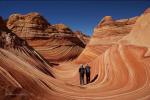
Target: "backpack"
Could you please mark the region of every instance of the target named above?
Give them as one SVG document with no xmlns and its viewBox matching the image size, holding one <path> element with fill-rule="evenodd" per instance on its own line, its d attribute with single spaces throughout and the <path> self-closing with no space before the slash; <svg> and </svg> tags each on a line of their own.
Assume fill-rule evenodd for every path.
<svg viewBox="0 0 150 100">
<path fill-rule="evenodd" d="M 86 73 L 90 73 L 90 67 L 88 66 L 86 66 Z"/>
</svg>

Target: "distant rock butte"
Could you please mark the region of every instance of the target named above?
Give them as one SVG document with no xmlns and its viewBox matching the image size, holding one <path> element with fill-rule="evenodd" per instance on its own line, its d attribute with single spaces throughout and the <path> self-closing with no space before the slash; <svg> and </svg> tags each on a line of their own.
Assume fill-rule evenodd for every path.
<svg viewBox="0 0 150 100">
<path fill-rule="evenodd" d="M 69 27 L 63 24 L 58 24 L 52 25 L 48 23 L 44 17 L 37 13 L 31 13 L 24 15 L 18 14 L 14 14 L 10 16 L 7 22 L 7 27 L 15 33 L 20 37 L 26 40 L 27 40 L 27 42 L 48 60 L 51 61 L 63 61 L 73 59 L 77 57 L 82 51 L 86 44 L 89 39 L 87 38 L 90 38 L 85 35 L 79 34 L 78 35 L 72 31 Z"/>
</svg>

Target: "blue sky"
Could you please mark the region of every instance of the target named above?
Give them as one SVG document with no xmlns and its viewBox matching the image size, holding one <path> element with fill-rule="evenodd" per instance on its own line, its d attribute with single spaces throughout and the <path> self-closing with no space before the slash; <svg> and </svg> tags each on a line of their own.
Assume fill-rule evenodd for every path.
<svg viewBox="0 0 150 100">
<path fill-rule="evenodd" d="M 32 0 L 4 0 L 0 1 L 0 16 L 1 16 L 5 19 L 7 19 L 9 16 L 10 15 L 14 13 L 18 13 L 25 14 L 31 12 L 37 12 L 39 13 L 47 19 L 51 24 L 62 23 L 66 24 L 68 26 L 75 31 L 75 30 L 79 30 L 89 35 L 91 35 L 93 31 L 93 29 L 104 16 L 109 15 L 113 17 L 115 19 L 128 18 L 136 16 L 141 14 L 146 8 L 150 7 L 150 1 L 148 0 L 119 0 L 71 0 L 36 0 L 38 1 Z"/>
</svg>

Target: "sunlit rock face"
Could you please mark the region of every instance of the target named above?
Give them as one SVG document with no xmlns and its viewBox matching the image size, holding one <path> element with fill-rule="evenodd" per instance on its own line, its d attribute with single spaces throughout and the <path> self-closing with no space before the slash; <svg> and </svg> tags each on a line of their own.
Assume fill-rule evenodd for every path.
<svg viewBox="0 0 150 100">
<path fill-rule="evenodd" d="M 67 26 L 63 24 L 58 24 L 52 25 L 48 23 L 44 17 L 37 13 L 31 13 L 24 15 L 18 14 L 14 14 L 10 16 L 7 22 L 7 27 L 23 39 L 25 39 L 29 44 L 31 46 L 34 48 L 42 55 L 48 60 L 52 62 L 57 62 L 62 61 L 71 60 L 77 57 L 82 51 L 86 44 L 87 43 L 81 40 L 83 39 L 78 37 L 83 37 L 90 38 L 85 35 L 84 37 L 82 34 L 78 34 L 78 36 Z"/>
<path fill-rule="evenodd" d="M 149 33 L 150 25 L 149 26 L 150 21 L 149 16 L 150 18 L 150 12 L 149 8 L 145 10 L 144 14 L 141 15 L 141 16 L 136 23 L 136 25 L 131 32 L 131 34 L 130 34 L 122 39 L 122 40 L 119 41 L 122 43 L 127 43 L 135 45 L 150 47 L 150 43 L 149 39 L 150 35 Z"/>
<path fill-rule="evenodd" d="M 77 61 L 78 63 L 83 63 L 87 62 L 86 63 L 91 61 L 97 57 L 113 45 L 117 43 L 118 41 L 119 40 L 130 33 L 131 29 L 133 28 L 136 21 L 138 17 L 135 17 L 127 19 L 114 20 L 111 16 L 105 16 L 94 29 L 94 31 L 92 37 L 89 42 L 86 49 L 84 49 L 83 53 L 79 56 Z M 81 59 L 83 59 L 85 60 L 82 60 L 82 62 L 81 61 Z"/>
</svg>

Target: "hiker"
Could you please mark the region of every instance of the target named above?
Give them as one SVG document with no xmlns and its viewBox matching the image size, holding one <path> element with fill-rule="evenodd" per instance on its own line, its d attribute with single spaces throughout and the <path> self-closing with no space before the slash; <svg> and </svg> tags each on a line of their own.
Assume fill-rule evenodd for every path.
<svg viewBox="0 0 150 100">
<path fill-rule="evenodd" d="M 90 83 L 90 66 L 87 64 L 85 68 L 86 76 L 86 82 L 87 84 Z"/>
<path fill-rule="evenodd" d="M 80 69 L 79 67 L 80 79 L 80 85 L 84 85 L 84 70 L 85 72 L 83 65 L 81 65 Z"/>
</svg>

